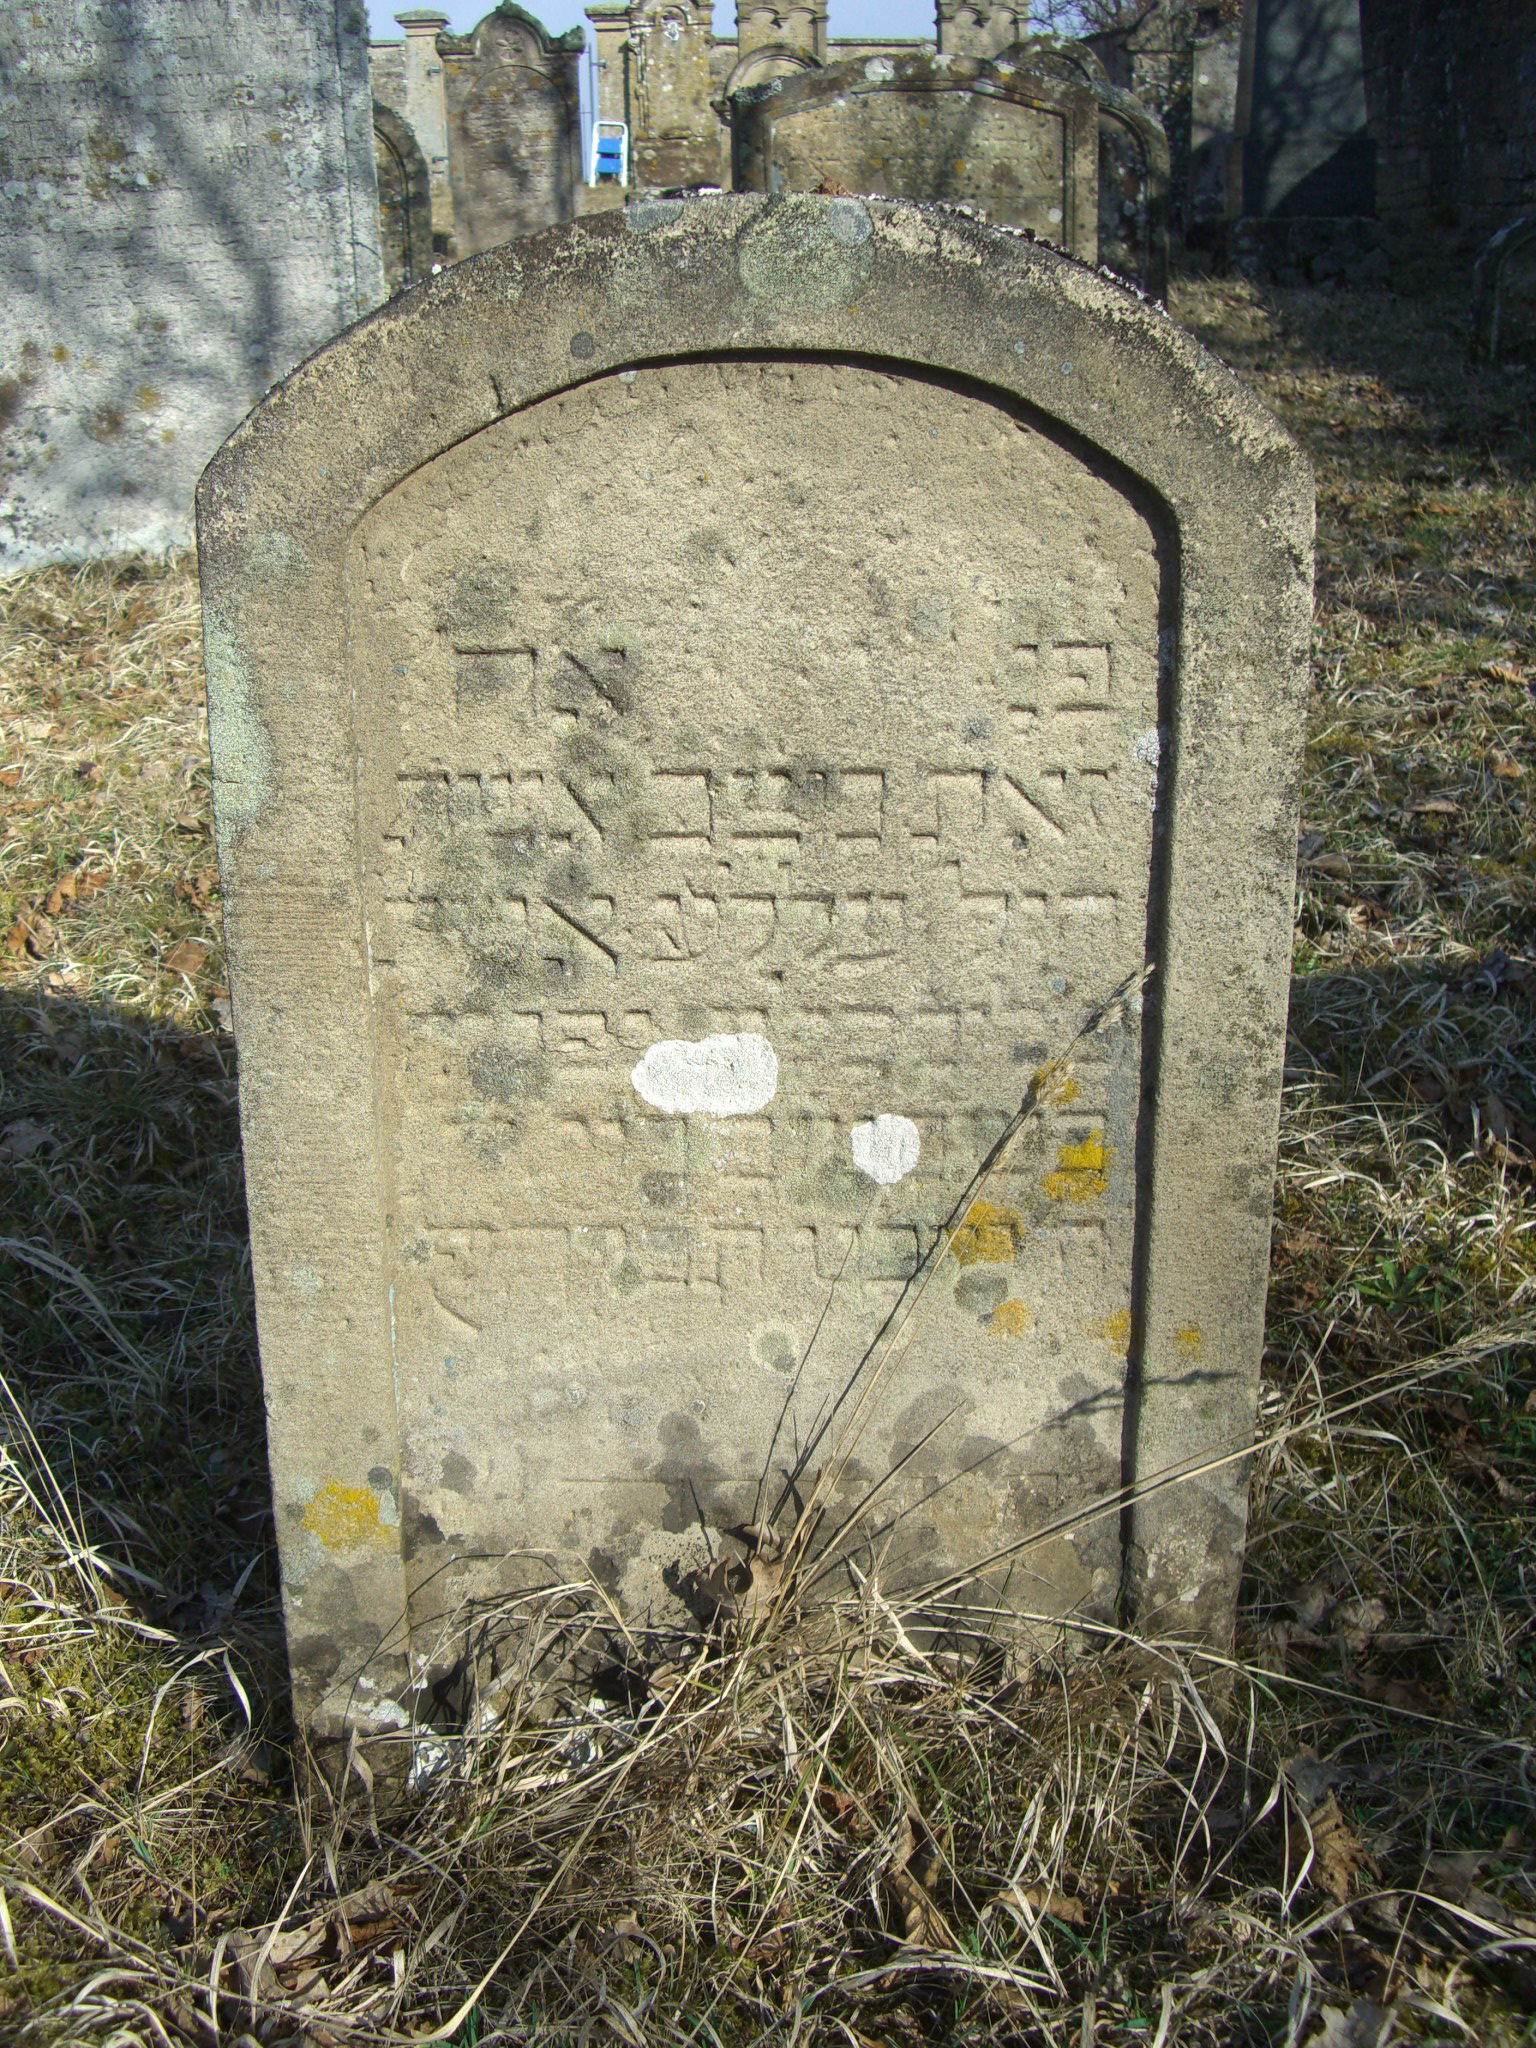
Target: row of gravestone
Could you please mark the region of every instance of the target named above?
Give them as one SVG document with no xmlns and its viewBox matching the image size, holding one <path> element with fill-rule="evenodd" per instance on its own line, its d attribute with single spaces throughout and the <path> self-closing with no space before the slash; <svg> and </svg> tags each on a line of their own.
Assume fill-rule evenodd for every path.
<svg viewBox="0 0 1536 2048">
<path fill-rule="evenodd" d="M 335 0 L 288 0 L 258 15 L 211 0 L 0 0 L 0 204 L 9 266 L 0 308 L 0 562 L 12 567 L 186 543 L 195 477 L 218 441 L 282 374 L 386 295 L 386 278 L 430 270 L 441 173 L 404 117 L 374 100 L 364 14 Z M 1156 293 L 1165 284 L 1167 157 L 1160 129 L 1081 50 L 1037 39 L 1026 62 L 917 55 L 799 73 L 741 94 L 741 183 L 773 191 L 815 185 L 962 200 L 1092 260 L 1103 256 Z M 546 66 L 512 64 L 512 39 L 543 34 L 514 8 L 496 16 L 498 61 L 477 73 L 463 132 L 510 152 L 536 218 L 512 218 L 487 187 L 465 221 L 498 235 L 545 224 L 563 204 L 576 152 L 550 137 L 578 118 L 573 72 L 556 91 Z M 539 82 L 538 149 L 518 150 L 517 79 Z M 472 65 L 470 48 L 447 51 L 440 68 Z"/>
<path fill-rule="evenodd" d="M 464 38 L 430 33 L 436 17 L 420 9 L 401 16 L 405 42 L 373 46 L 372 59 L 386 271 L 393 289 L 415 282 L 447 253 L 462 257 L 644 191 L 694 179 L 761 191 L 834 189 L 971 204 L 999 223 L 1025 228 L 1091 262 L 1101 261 L 1160 297 L 1167 285 L 1169 151 L 1160 125 L 1136 99 L 1115 87 L 1087 45 L 1047 36 L 1031 37 L 994 56 L 892 47 L 827 63 L 776 58 L 777 71 L 713 103 L 701 26 L 691 20 L 677 37 L 639 37 L 649 56 L 625 97 L 605 78 L 597 114 L 613 99 L 636 126 L 598 166 L 594 185 L 582 184 L 576 46 L 571 36 L 551 37 L 530 15 L 501 7 Z M 634 59 L 635 34 L 606 66 Z M 724 140 L 713 132 L 723 110 L 729 125 Z M 429 188 L 440 150 L 442 171 L 435 194 Z"/>
</svg>

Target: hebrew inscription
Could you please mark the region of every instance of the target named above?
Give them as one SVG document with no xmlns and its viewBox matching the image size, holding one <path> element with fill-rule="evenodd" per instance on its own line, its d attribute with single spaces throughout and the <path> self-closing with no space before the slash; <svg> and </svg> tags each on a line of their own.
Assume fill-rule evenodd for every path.
<svg viewBox="0 0 1536 2048">
<path fill-rule="evenodd" d="M 349 629 L 361 741 L 357 783 L 381 1086 L 390 1128 L 391 1278 L 406 1489 L 421 1526 L 491 1558 L 538 1541 L 583 1553 L 597 1570 L 675 1555 L 689 1528 L 745 1517 L 765 1462 L 786 1465 L 855 1366 L 1027 1089 L 1114 986 L 1144 967 L 1158 797 L 1160 533 L 1128 491 L 1008 409 L 963 390 L 848 364 L 788 360 L 699 363 L 624 372 L 514 414 L 425 466 L 369 513 L 352 548 Z M 1087 1044 L 962 1226 L 910 1353 L 854 1463 L 867 1480 L 937 1430 L 908 1471 L 888 1559 L 981 1554 L 999 1529 L 1117 1480 L 1134 1249 L 1141 1044 L 1131 1011 Z M 1051 1566 L 1089 1609 L 1113 1600 L 1117 1540 L 1104 1524 Z"/>
</svg>

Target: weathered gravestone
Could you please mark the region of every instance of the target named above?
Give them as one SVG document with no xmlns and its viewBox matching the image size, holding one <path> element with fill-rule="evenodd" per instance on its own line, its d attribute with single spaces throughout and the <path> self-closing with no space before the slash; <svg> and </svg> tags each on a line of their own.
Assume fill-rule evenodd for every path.
<svg viewBox="0 0 1536 2048">
<path fill-rule="evenodd" d="M 1090 89 L 1078 81 L 1010 61 L 920 53 L 852 59 L 744 89 L 730 101 L 736 189 L 771 193 L 833 190 L 974 204 L 997 223 L 1027 228 L 1089 263 L 1098 260 L 1098 106 Z"/>
<path fill-rule="evenodd" d="M 1273 420 L 1166 317 L 1055 251 L 940 209 L 835 198 L 656 201 L 494 252 L 390 303 L 276 391 L 211 465 L 200 497 L 211 725 L 271 1451 L 295 1683 L 317 1725 L 397 1726 L 449 1649 L 453 1603 L 591 1572 L 638 1614 L 663 1606 L 663 1569 L 752 1515 L 802 1452 L 801 1495 L 836 1470 L 843 1510 L 898 1467 L 847 1545 L 893 1598 L 935 1581 L 1039 1615 L 1107 1620 L 1123 1597 L 1146 1628 L 1221 1632 L 1231 1617 L 1260 1341 L 1288 959 L 1312 505 L 1306 464 Z M 983 1187 L 972 1178 L 1025 1099 L 1037 1106 Z M 1125 1479 L 1150 1488 L 1123 1532 L 1114 1497 Z"/>
<path fill-rule="evenodd" d="M 0 564 L 15 567 L 188 542 L 195 483 L 210 454 L 273 381 L 383 296 L 364 15 L 333 0 L 268 0 L 233 8 L 222 0 L 0 0 L 0 231 L 6 258 L 0 306 Z"/>
<path fill-rule="evenodd" d="M 462 257 L 572 216 L 582 176 L 579 69 L 585 34 L 578 28 L 552 36 L 536 18 L 508 0 L 503 0 L 465 36 L 439 36 L 448 131 L 456 249 Z"/>
<path fill-rule="evenodd" d="M 1474 271 L 1472 356 L 1475 361 L 1525 360 L 1536 354 L 1536 213 L 1527 213 L 1510 222 L 1493 235 L 1479 255 Z"/>
<path fill-rule="evenodd" d="M 1097 218 L 1097 260 L 1157 298 L 1167 298 L 1169 258 L 1170 169 L 1168 139 L 1155 115 L 1130 93 L 1112 85 L 1104 66 L 1087 44 L 1077 39 L 1034 34 L 996 60 L 1004 73 L 1014 68 L 1066 77 L 1087 87 L 1096 102 L 1098 123 Z"/>
</svg>

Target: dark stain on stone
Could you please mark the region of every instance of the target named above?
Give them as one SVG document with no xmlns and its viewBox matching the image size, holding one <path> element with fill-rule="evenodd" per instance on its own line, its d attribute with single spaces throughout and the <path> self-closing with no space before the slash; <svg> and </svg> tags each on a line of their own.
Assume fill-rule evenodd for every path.
<svg viewBox="0 0 1536 2048">
<path fill-rule="evenodd" d="M 835 766 L 802 757 L 790 762 L 785 794 L 786 807 L 798 818 L 804 821 L 819 819 L 836 808 L 841 799 L 841 774 Z"/>
<path fill-rule="evenodd" d="M 480 561 L 467 564 L 456 575 L 449 595 L 436 614 L 438 630 L 460 646 L 494 647 L 506 645 L 512 637 L 512 621 L 518 602 L 517 576 L 512 566 L 505 562 Z"/>
<path fill-rule="evenodd" d="M 571 356 L 578 360 L 588 360 L 596 354 L 596 344 L 594 336 L 588 331 L 582 330 L 573 335 L 569 345 Z"/>
<path fill-rule="evenodd" d="M 402 1510 L 402 1533 L 407 1554 L 415 1553 L 423 1548 L 440 1545 L 446 1540 L 436 1519 L 414 1495 L 406 1494 Z"/>
<path fill-rule="evenodd" d="M 1006 1275 L 973 1268 L 961 1270 L 954 1286 L 954 1299 L 959 1309 L 979 1315 L 989 1315 L 1008 1296 L 1009 1286 Z"/>
<path fill-rule="evenodd" d="M 663 1449 L 651 1476 L 666 1489 L 668 1500 L 662 1515 L 662 1527 L 670 1533 L 681 1534 L 708 1522 L 712 1497 L 727 1475 L 706 1453 L 697 1420 L 685 1412 L 675 1412 L 663 1418 L 658 1432 Z"/>
<path fill-rule="evenodd" d="M 595 1579 L 611 1597 L 617 1599 L 620 1590 L 621 1568 L 617 1560 L 606 1550 L 595 1546 L 588 1552 L 587 1563 Z"/>
<path fill-rule="evenodd" d="M 685 1206 L 687 1189 L 683 1175 L 659 1172 L 647 1173 L 639 1182 L 639 1194 L 644 1202 L 656 1208 L 675 1209 Z"/>
<path fill-rule="evenodd" d="M 444 1457 L 441 1467 L 442 1483 L 451 1490 L 462 1495 L 468 1495 L 472 1492 L 477 1470 L 472 1462 L 460 1452 L 452 1451 Z"/>
</svg>

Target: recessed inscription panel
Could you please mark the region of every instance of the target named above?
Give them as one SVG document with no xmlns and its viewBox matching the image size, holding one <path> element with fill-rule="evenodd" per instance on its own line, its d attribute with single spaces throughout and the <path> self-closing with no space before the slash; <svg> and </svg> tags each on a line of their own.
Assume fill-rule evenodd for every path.
<svg viewBox="0 0 1536 2048">
<path fill-rule="evenodd" d="M 428 1612 L 449 1556 L 477 1552 L 480 1584 L 528 1576 L 509 1551 L 569 1550 L 642 1600 L 698 1528 L 748 1518 L 763 1474 L 790 1466 L 900 1299 L 905 1282 L 1044 1062 L 1063 1053 L 1091 1009 L 1144 962 L 1157 764 L 1158 534 L 1123 490 L 1008 410 L 956 389 L 850 365 L 791 361 L 675 365 L 606 378 L 503 420 L 416 472 L 368 515 L 353 546 L 349 629 L 358 709 L 360 826 L 390 1183 L 386 1191 L 410 1569 Z M 834 1423 L 810 1470 L 841 1448 L 860 1491 L 935 1431 L 882 1498 L 881 1569 L 892 1579 L 983 1554 L 1120 1479 L 1121 1394 L 1131 1309 L 1140 1046 L 1133 1016 L 1092 1038 L 965 1222 L 851 1444 Z M 1111 1518 L 1013 1574 L 1010 1598 L 1095 1608 L 1112 1602 L 1119 1557 Z"/>
</svg>

